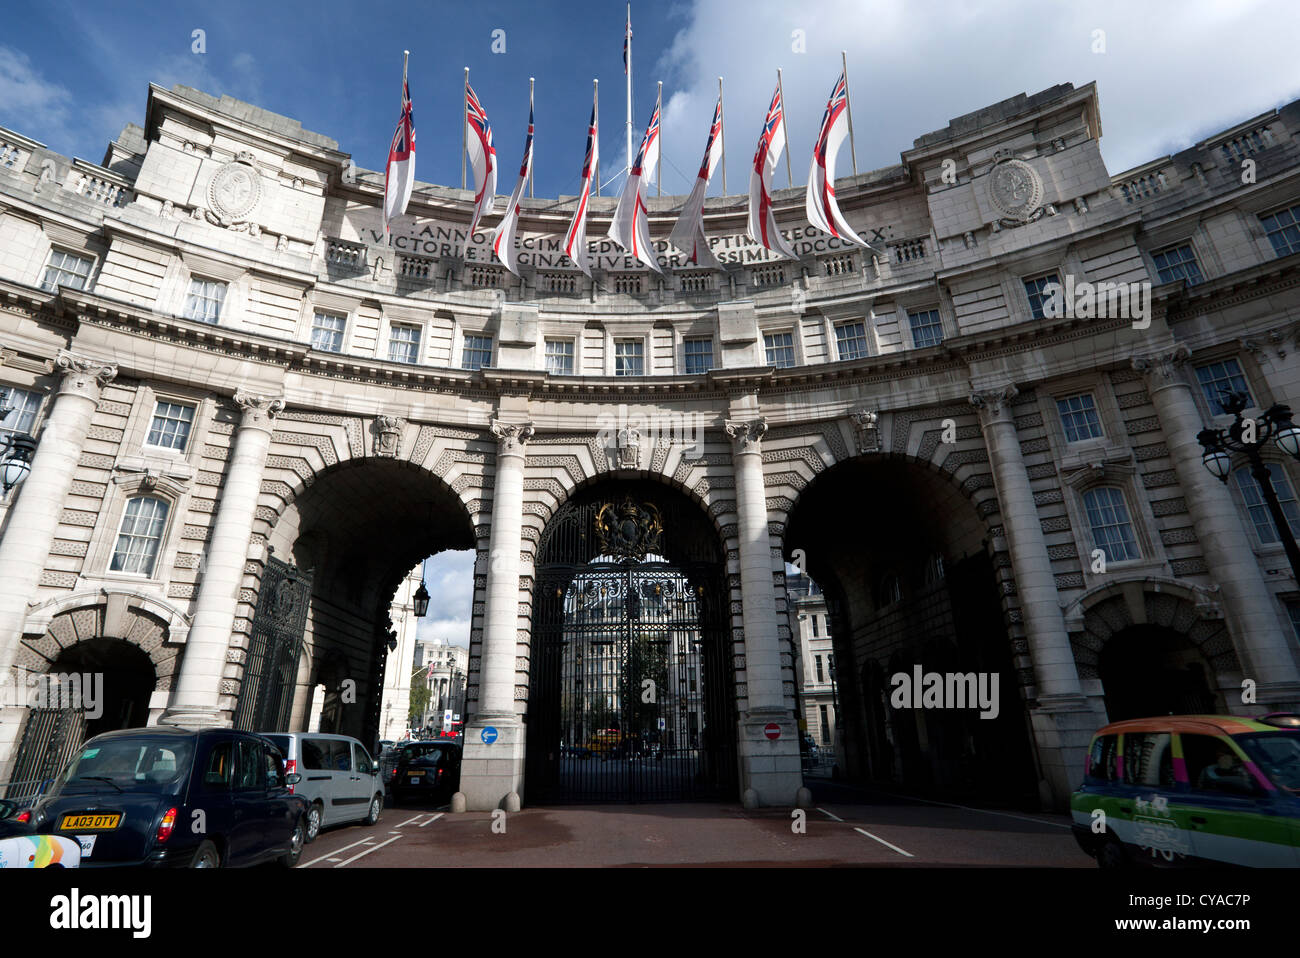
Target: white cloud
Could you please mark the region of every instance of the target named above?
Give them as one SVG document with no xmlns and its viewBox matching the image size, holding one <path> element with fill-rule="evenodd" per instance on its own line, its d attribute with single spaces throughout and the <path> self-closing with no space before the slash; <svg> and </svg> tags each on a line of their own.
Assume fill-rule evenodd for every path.
<svg viewBox="0 0 1300 958">
<path fill-rule="evenodd" d="M 442 640 L 454 645 L 468 647 L 470 634 L 473 596 L 473 568 L 476 554 L 471 550 L 441 553 L 430 558 L 425 567 L 425 580 L 430 596 L 429 614 L 417 624 L 417 637 L 422 640 Z"/>
<path fill-rule="evenodd" d="M 23 133 L 23 126 L 30 123 L 32 117 L 40 117 L 40 130 L 64 131 L 68 122 L 69 108 L 73 101 L 72 93 L 59 83 L 46 79 L 33 65 L 28 56 L 7 46 L 0 45 L 0 122 Z"/>
<path fill-rule="evenodd" d="M 943 127 L 951 119 L 1023 92 L 1031 94 L 1061 82 L 1097 82 L 1104 135 L 1100 146 L 1112 174 L 1146 162 L 1300 96 L 1300 58 L 1294 54 L 1300 8 L 1291 0 L 1226 3 L 1192 0 L 1134 3 L 1129 0 L 1104 0 L 1089 4 L 1045 4 L 1040 0 L 990 0 L 977 4 L 925 4 L 901 0 L 823 0 L 794 4 L 781 0 L 749 0 L 742 16 L 733 0 L 696 0 L 688 21 L 655 68 L 675 81 L 662 118 L 664 150 L 673 160 L 664 170 L 665 191 L 686 188 L 680 171 L 697 168 L 717 92 L 717 76 L 724 75 L 729 193 L 747 190 L 748 167 L 780 66 L 782 70 L 796 186 L 806 182 L 813 140 L 845 49 L 847 54 L 859 172 L 894 165 L 916 137 Z M 805 32 L 807 53 L 792 53 L 792 31 Z M 1105 53 L 1093 53 L 1094 30 L 1105 31 Z M 849 150 L 841 150 L 839 176 L 850 173 Z M 787 185 L 783 169 L 776 177 L 778 188 Z"/>
</svg>

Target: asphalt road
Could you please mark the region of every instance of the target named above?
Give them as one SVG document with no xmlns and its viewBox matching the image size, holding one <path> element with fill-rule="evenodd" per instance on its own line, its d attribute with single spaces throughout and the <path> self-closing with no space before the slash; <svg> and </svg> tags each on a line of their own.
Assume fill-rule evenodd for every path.
<svg viewBox="0 0 1300 958">
<path fill-rule="evenodd" d="M 411 804 L 385 808 L 376 827 L 355 825 L 326 830 L 304 850 L 299 868 L 533 867 L 760 866 L 1011 866 L 1096 867 L 1074 842 L 1066 815 L 976 808 L 904 798 L 866 790 L 825 784 L 814 789 L 818 799 L 806 813 L 806 831 L 796 834 L 791 810 L 763 809 L 748 811 L 735 804 L 657 804 L 527 808 L 517 813 L 498 813 L 496 832 L 492 812 L 450 815 L 443 806 Z"/>
</svg>

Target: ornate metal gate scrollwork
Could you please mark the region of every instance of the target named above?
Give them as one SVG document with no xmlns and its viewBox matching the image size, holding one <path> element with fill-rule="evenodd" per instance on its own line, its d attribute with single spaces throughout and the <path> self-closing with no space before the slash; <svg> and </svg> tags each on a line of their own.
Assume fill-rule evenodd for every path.
<svg viewBox="0 0 1300 958">
<path fill-rule="evenodd" d="M 287 731 L 291 716 L 299 658 L 303 642 L 306 617 L 311 594 L 311 574 L 271 556 L 264 570 L 234 724 L 237 729 L 256 731 Z"/>
<path fill-rule="evenodd" d="M 736 784 L 734 677 L 727 643 L 726 608 L 720 548 L 710 522 L 696 510 L 653 485 L 633 482 L 625 495 L 581 495 L 558 511 L 541 539 L 535 596 L 527 771 L 529 802 L 673 801 L 735 798 Z"/>
</svg>

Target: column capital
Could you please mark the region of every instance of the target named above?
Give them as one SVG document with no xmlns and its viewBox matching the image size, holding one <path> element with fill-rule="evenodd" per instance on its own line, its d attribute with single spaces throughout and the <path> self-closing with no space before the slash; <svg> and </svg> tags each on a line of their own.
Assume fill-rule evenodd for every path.
<svg viewBox="0 0 1300 958">
<path fill-rule="evenodd" d="M 750 420 L 725 420 L 725 430 L 728 436 L 732 438 L 736 451 L 743 453 L 754 453 L 759 452 L 759 445 L 768 428 L 765 416 Z"/>
<path fill-rule="evenodd" d="M 513 454 L 522 456 L 524 444 L 535 434 L 535 426 L 531 421 L 520 423 L 508 423 L 492 418 L 490 426 L 491 431 L 498 439 L 498 455 L 504 455 Z"/>
<path fill-rule="evenodd" d="M 1181 383 L 1182 379 L 1178 374 L 1178 369 L 1191 358 L 1191 351 L 1184 343 L 1175 343 L 1154 350 L 1136 354 L 1130 360 L 1131 367 L 1145 377 L 1149 389 L 1157 389 Z"/>
<path fill-rule="evenodd" d="M 116 377 L 118 370 L 117 365 L 61 350 L 55 361 L 55 365 L 62 375 L 59 390 L 59 394 L 74 394 L 97 401 L 104 386 Z"/>
<path fill-rule="evenodd" d="M 247 393 L 241 390 L 235 393 L 233 399 L 242 411 L 240 428 L 255 428 L 271 433 L 274 419 L 285 407 L 284 398 Z"/>
<path fill-rule="evenodd" d="M 974 391 L 968 400 L 979 412 L 982 423 L 987 425 L 1000 420 L 1011 421 L 1009 406 L 1012 400 L 1020 393 L 1013 383 L 1008 382 Z"/>
</svg>

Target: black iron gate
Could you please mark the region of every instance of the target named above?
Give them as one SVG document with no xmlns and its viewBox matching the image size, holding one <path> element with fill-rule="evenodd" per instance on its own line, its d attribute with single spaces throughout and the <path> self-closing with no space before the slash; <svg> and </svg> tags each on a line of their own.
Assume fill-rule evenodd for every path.
<svg viewBox="0 0 1300 958">
<path fill-rule="evenodd" d="M 541 545 L 535 597 L 528 727 L 527 789 L 530 803 L 733 799 L 736 788 L 734 675 L 727 648 L 725 592 L 712 528 L 671 501 L 663 506 L 628 495 L 620 499 L 590 497 L 569 505 L 554 519 Z"/>
<path fill-rule="evenodd" d="M 62 708 L 36 708 L 29 711 L 11 780 L 6 789 L 4 797 L 26 805 L 42 791 L 44 782 L 61 773 L 73 754 L 85 740 L 85 709 L 78 707 Z"/>
<path fill-rule="evenodd" d="M 271 556 L 263 574 L 239 699 L 234 718 L 234 728 L 264 732 L 288 730 L 311 590 L 311 574 Z"/>
</svg>

